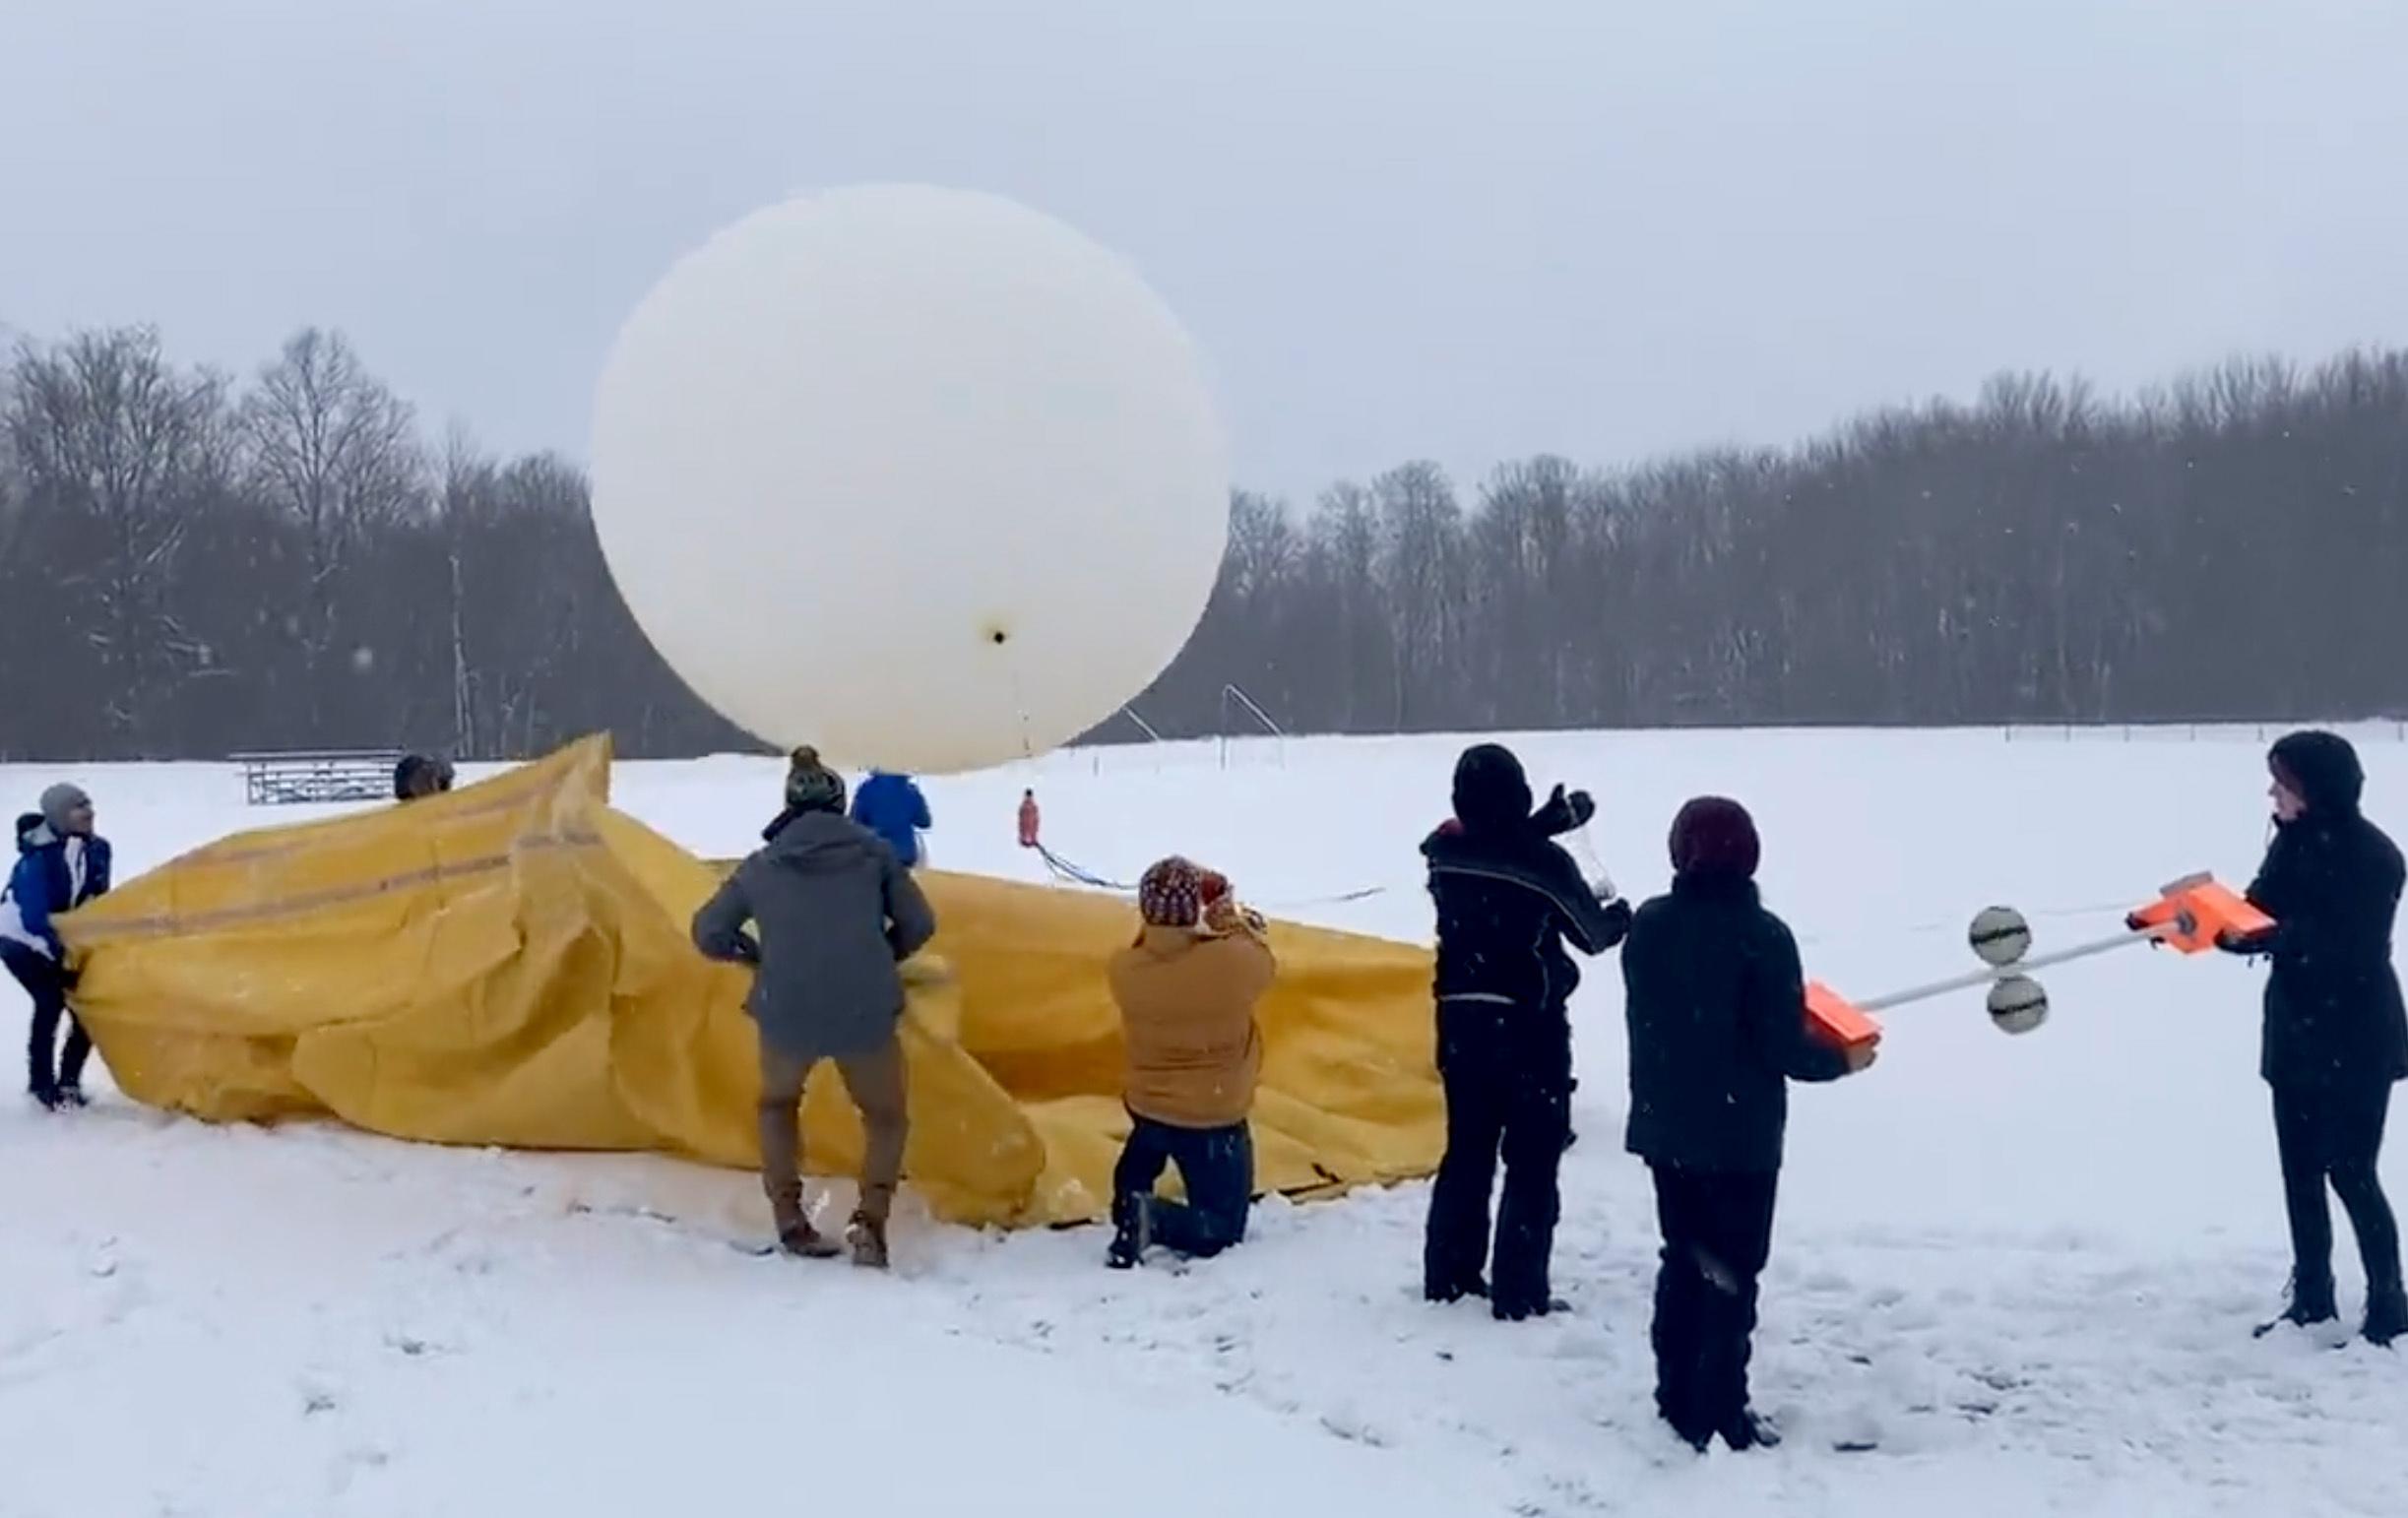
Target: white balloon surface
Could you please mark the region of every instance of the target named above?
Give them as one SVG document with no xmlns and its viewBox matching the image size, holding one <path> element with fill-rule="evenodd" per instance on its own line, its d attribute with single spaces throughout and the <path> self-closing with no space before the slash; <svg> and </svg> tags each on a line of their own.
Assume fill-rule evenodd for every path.
<svg viewBox="0 0 2408 1518">
<path fill-rule="evenodd" d="M 809 742 L 835 763 L 945 774 L 1053 749 L 1111 717 L 1168 666 L 1200 619 L 1227 545 L 1229 476 L 1226 443 L 1194 348 L 1172 313 L 1122 260 L 1055 221 L 996 196 L 928 187 L 879 185 L 813 195 L 750 215 L 675 265 L 625 322 L 599 382 L 593 442 L 594 519 L 610 571 L 639 624 L 679 676 L 730 721 L 781 747 Z"/>
</svg>

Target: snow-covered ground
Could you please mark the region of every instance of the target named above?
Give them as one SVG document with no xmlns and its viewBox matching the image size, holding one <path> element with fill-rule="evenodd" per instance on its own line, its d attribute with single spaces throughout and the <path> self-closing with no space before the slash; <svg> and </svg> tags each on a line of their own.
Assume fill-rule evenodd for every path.
<svg viewBox="0 0 2408 1518">
<path fill-rule="evenodd" d="M 1261 1213 L 1252 1243 L 1190 1272 L 1105 1273 L 1094 1231 L 992 1236 L 906 1225 L 893 1278 L 745 1256 L 647 1212 L 746 1224 L 764 1215 L 748 1177 L 660 1162 L 435 1151 L 317 1127 L 218 1130 L 141 1110 L 112 1096 L 69 1118 L 0 1108 L 0 1515 L 269 1515 L 783 1512 L 864 1503 L 892 1513 L 1870 1514 L 2395 1514 L 2408 1509 L 2408 1356 L 2248 1333 L 2276 1303 L 2287 1265 L 2265 1098 L 2254 1076 L 2257 971 L 2134 951 L 2056 973 L 2053 1022 L 2022 1041 L 1997 1035 L 1972 996 L 1901 1010 L 1873 1073 L 1799 1096 L 1757 1362 L 1758 1399 L 1793 1434 L 1770 1456 L 1690 1458 L 1652 1423 L 1645 1329 L 1654 1233 L 1644 1172 L 1622 1155 L 1618 975 L 1601 964 L 1576 1007 L 1582 1074 L 1555 1276 L 1573 1316 L 1510 1328 L 1416 1297 L 1422 1187 Z M 1597 846 L 1631 892 L 1660 888 L 1670 813 L 1699 791 L 1745 797 L 1767 835 L 1766 891 L 1799 929 L 1814 973 L 1867 994 L 1966 969 L 1965 919 L 1992 901 L 2024 907 L 2047 946 L 2094 935 L 2169 877 L 2200 867 L 2245 880 L 2265 836 L 2258 735 L 2208 730 L 2142 742 L 2043 733 L 1569 735 L 1521 744 L 1535 774 L 1598 791 Z M 1450 741 L 1170 747 L 1059 756 L 1036 768 L 932 785 L 939 864 L 1030 876 L 1011 832 L 1020 787 L 1037 784 L 1058 852 L 1120 879 L 1172 848 L 1225 866 L 1249 896 L 1290 916 L 1419 939 L 1429 930 L 1413 847 L 1444 808 Z M 261 820 L 223 768 L 84 768 L 127 871 Z M 620 769 L 620 804 L 701 852 L 739 853 L 776 800 L 776 766 L 721 760 Z M 2373 810 L 2408 823 L 2408 748 L 2389 727 L 2366 734 Z M 61 771 L 0 770 L 0 793 L 27 797 Z M 2342 1227 L 2343 1291 L 2354 1312 L 2358 1272 Z"/>
</svg>

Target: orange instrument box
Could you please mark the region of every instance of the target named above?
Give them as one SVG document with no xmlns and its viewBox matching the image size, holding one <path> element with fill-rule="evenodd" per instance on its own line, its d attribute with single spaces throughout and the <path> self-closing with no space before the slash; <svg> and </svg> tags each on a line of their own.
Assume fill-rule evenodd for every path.
<svg viewBox="0 0 2408 1518">
<path fill-rule="evenodd" d="M 2239 894 L 2208 876 L 2198 874 L 2168 885 L 2160 899 L 2134 913 L 2130 919 L 2137 929 L 2187 955 L 2214 950 L 2223 936 L 2253 937 L 2274 927 L 2273 919 Z"/>
<path fill-rule="evenodd" d="M 1806 1013 L 1810 1031 L 1825 1042 L 1848 1049 L 1877 1044 L 1881 1037 L 1880 1024 L 1819 980 L 1807 982 L 1806 994 Z"/>
</svg>

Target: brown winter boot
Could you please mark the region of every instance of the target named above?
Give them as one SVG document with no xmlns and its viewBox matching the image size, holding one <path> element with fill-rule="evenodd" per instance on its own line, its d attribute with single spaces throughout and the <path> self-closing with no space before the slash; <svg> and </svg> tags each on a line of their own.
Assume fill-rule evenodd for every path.
<svg viewBox="0 0 2408 1518">
<path fill-rule="evenodd" d="M 788 1254 L 798 1258 L 817 1259 L 835 1258 L 841 1251 L 839 1246 L 819 1233 L 803 1213 L 798 1188 L 792 1193 L 782 1192 L 772 1197 L 773 1217 L 780 1247 Z"/>
<path fill-rule="evenodd" d="M 847 1237 L 852 1249 L 853 1262 L 856 1267 L 883 1271 L 890 1267 L 885 1220 L 860 1211 L 855 1215 L 848 1229 Z"/>
</svg>

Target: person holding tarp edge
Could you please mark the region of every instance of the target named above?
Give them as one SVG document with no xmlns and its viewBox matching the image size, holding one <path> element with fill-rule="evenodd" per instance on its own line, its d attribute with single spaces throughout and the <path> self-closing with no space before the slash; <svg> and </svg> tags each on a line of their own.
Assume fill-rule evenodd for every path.
<svg viewBox="0 0 2408 1518">
<path fill-rule="evenodd" d="M 764 832 L 764 846 L 741 862 L 692 919 L 692 939 L 703 955 L 755 970 L 746 1008 L 758 1026 L 761 1081 L 758 1117 L 763 1180 L 781 1247 L 797 1256 L 822 1259 L 840 1251 L 813 1227 L 802 1206 L 799 1170 L 799 1107 L 811 1070 L 833 1059 L 862 1119 L 866 1140 L 858 1204 L 847 1233 L 855 1265 L 884 1269 L 888 1262 L 887 1224 L 901 1175 L 907 1134 L 906 1070 L 899 1029 L 907 995 L 900 968 L 935 935 L 935 915 L 909 871 L 881 839 L 846 817 L 846 783 L 810 747 L 791 754 L 783 810 Z"/>
<path fill-rule="evenodd" d="M 17 818 L 17 856 L 0 899 L 0 957 L 33 1003 L 29 1043 L 29 1094 L 46 1109 L 86 1106 L 80 1078 L 92 1047 L 91 1038 L 68 1005 L 77 976 L 52 918 L 108 893 L 111 885 L 112 855 L 109 842 L 95 833 L 95 812 L 90 796 L 78 786 L 63 784 L 50 787 L 40 796 L 38 810 Z M 68 1029 L 63 1048 L 58 1045 L 58 1026 L 63 1017 Z"/>
</svg>

